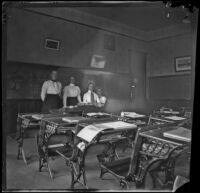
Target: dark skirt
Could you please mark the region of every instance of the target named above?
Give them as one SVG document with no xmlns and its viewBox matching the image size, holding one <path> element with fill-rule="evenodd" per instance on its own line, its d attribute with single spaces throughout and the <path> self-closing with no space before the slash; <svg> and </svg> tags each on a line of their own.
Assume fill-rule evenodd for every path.
<svg viewBox="0 0 200 193">
<path fill-rule="evenodd" d="M 42 110 L 43 113 L 49 113 L 51 109 L 58 109 L 60 106 L 60 99 L 59 95 L 53 94 L 47 94 L 43 103 Z"/>
<path fill-rule="evenodd" d="M 67 102 L 67 106 L 73 106 L 77 105 L 78 101 L 77 97 L 67 97 L 67 101 L 65 102 Z"/>
</svg>

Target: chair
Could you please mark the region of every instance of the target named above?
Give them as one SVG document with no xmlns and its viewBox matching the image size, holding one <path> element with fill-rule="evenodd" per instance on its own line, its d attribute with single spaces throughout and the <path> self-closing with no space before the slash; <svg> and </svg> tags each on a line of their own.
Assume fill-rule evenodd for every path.
<svg viewBox="0 0 200 193">
<path fill-rule="evenodd" d="M 147 125 L 158 125 L 170 123 L 174 123 L 175 122 L 171 121 L 159 118 L 155 117 L 151 115 L 150 114 L 149 119 Z"/>
</svg>

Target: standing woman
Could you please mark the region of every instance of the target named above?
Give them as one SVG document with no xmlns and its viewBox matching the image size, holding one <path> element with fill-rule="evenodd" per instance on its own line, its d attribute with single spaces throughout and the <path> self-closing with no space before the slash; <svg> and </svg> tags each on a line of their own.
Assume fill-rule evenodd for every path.
<svg viewBox="0 0 200 193">
<path fill-rule="evenodd" d="M 60 104 L 60 98 L 62 85 L 61 84 L 58 80 L 57 82 L 57 71 L 55 70 L 54 69 L 51 73 L 51 79 L 47 81 L 44 82 L 42 87 L 41 94 L 41 98 L 43 102 L 42 111 L 43 112 L 48 114 L 51 109 L 55 109 L 59 108 Z"/>
<path fill-rule="evenodd" d="M 79 104 L 81 101 L 81 95 L 80 97 L 81 92 L 79 86 L 76 86 L 75 83 L 75 79 L 72 75 L 72 77 L 70 77 L 70 84 L 64 87 L 63 92 L 63 107 L 65 108 L 67 106 L 76 106 L 78 102 Z"/>
</svg>

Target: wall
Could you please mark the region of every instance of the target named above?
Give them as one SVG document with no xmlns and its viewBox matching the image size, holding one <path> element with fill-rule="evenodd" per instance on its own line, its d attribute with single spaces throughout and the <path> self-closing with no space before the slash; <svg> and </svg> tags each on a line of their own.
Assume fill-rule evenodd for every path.
<svg viewBox="0 0 200 193">
<path fill-rule="evenodd" d="M 168 106 L 175 107 L 186 106 L 193 107 L 193 94 L 194 86 L 192 81 L 188 82 L 187 80 L 194 78 L 194 71 L 195 61 L 193 45 L 195 44 L 194 39 L 194 35 L 190 29 L 190 33 L 183 34 L 178 36 L 166 38 L 149 42 L 149 45 L 151 48 L 148 53 L 146 71 L 147 69 L 147 93 L 148 103 L 147 107 L 149 110 L 154 108 L 157 106 Z M 168 98 L 162 99 L 163 97 L 159 100 L 158 98 L 152 98 L 148 96 L 149 90 L 149 81 L 156 78 L 159 82 L 161 77 L 162 80 L 162 76 L 164 78 L 168 78 L 170 83 L 172 79 L 176 80 L 181 79 L 186 80 L 179 85 L 171 83 L 171 87 L 177 86 L 177 89 L 174 90 L 178 91 L 181 88 L 180 92 L 184 93 L 186 88 L 187 88 L 188 95 L 186 92 L 185 96 L 190 96 L 189 98 L 184 96 L 179 98 L 175 97 L 172 97 L 173 93 L 167 95 L 172 95 Z M 176 72 L 175 67 L 175 57 L 190 56 L 192 57 L 192 70 L 187 72 Z M 187 26 L 191 29 L 191 25 Z M 154 96 L 157 95 L 155 91 Z M 173 90 L 175 89 L 170 89 Z"/>
<path fill-rule="evenodd" d="M 152 48 L 149 51 L 149 56 L 147 64 L 147 76 L 166 75 L 178 74 L 177 73 L 175 70 L 175 59 L 176 57 L 187 56 L 192 56 L 192 33 L 188 33 L 188 34 L 177 36 L 149 42 L 149 46 Z"/>
<path fill-rule="evenodd" d="M 7 52 L 7 57 L 9 61 L 18 61 L 26 63 L 31 63 L 49 65 L 53 65 L 65 67 L 83 68 L 90 69 L 90 62 L 93 54 L 103 55 L 106 59 L 106 65 L 104 70 L 119 73 L 128 73 L 128 68 L 129 64 L 128 57 L 128 49 L 132 47 L 132 42 L 138 49 L 145 48 L 144 43 L 141 41 L 131 39 L 113 32 L 113 33 L 77 23 L 71 22 L 61 18 L 51 17 L 19 9 L 10 9 L 9 12 L 7 42 L 8 47 Z M 44 44 L 45 38 L 50 38 L 62 41 L 60 51 L 45 49 Z M 108 34 L 115 38 L 115 51 L 104 49 L 104 35 Z"/>
</svg>

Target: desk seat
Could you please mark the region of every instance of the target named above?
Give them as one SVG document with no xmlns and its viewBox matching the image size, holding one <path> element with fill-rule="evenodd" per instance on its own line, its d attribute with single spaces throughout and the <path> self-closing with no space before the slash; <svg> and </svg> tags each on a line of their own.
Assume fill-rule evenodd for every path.
<svg viewBox="0 0 200 193">
<path fill-rule="evenodd" d="M 129 157 L 127 158 L 115 160 L 111 162 L 107 162 L 104 164 L 101 165 L 105 168 L 103 169 L 110 170 L 116 174 L 122 176 L 124 176 L 124 178 L 127 174 L 129 169 L 131 158 Z"/>
</svg>

